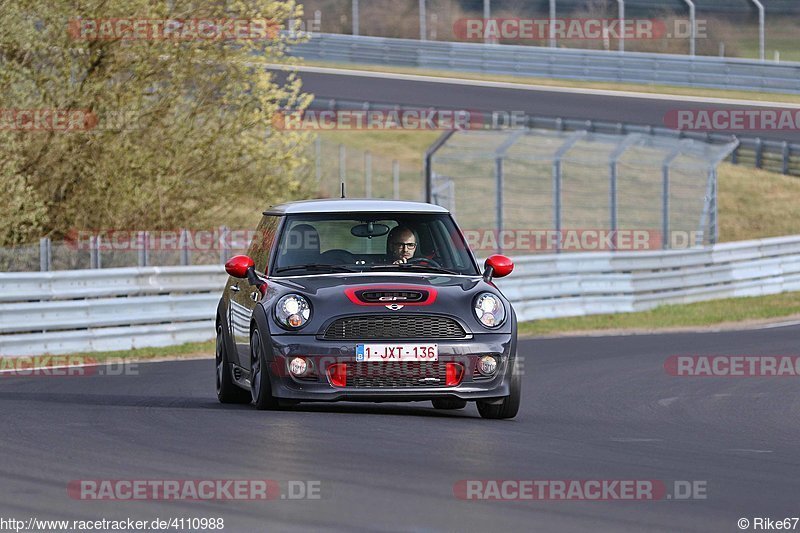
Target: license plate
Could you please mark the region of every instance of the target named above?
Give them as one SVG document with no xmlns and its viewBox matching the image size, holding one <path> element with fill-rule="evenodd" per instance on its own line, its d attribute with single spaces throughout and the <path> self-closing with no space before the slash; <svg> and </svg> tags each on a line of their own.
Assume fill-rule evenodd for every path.
<svg viewBox="0 0 800 533">
<path fill-rule="evenodd" d="M 438 344 L 358 344 L 356 347 L 356 362 L 406 361 L 438 361 Z"/>
</svg>

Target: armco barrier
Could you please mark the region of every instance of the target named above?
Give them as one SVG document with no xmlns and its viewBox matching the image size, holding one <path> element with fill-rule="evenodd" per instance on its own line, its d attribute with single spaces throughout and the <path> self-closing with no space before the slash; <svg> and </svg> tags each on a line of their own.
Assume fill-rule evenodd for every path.
<svg viewBox="0 0 800 533">
<path fill-rule="evenodd" d="M 0 273 L 0 355 L 4 356 L 104 351 L 170 345 L 209 340 L 214 337 L 214 320 L 217 303 L 226 279 L 222 265 L 188 267 L 155 267 L 62 271 L 35 273 Z"/>
<path fill-rule="evenodd" d="M 31 273 L 0 273 L 0 356 L 55 354 L 177 344 L 213 339 L 216 304 L 224 284 L 225 275 L 221 266 L 159 267 Z M 520 320 L 638 311 L 664 305 L 732 297 L 765 295 L 800 290 L 800 235 L 721 244 L 709 248 L 644 252 L 563 253 L 515 258 L 515 272 L 497 283 L 511 300 Z"/>
<path fill-rule="evenodd" d="M 512 45 L 435 41 L 314 33 L 308 41 L 293 46 L 290 53 L 308 60 L 344 63 L 415 67 L 436 70 L 446 70 L 596 81 L 661 84 L 696 87 L 749 90 L 771 92 L 800 93 L 800 62 L 764 62 L 746 59 L 631 52 L 606 51 Z"/>
</svg>

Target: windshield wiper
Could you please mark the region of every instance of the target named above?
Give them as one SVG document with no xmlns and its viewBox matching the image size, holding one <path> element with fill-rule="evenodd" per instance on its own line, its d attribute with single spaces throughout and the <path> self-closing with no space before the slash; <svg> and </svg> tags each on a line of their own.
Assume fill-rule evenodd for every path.
<svg viewBox="0 0 800 533">
<path fill-rule="evenodd" d="M 307 264 L 305 265 L 295 265 L 279 268 L 276 270 L 276 274 L 279 273 L 295 270 L 306 270 L 314 272 L 356 272 L 356 271 L 345 266 L 318 264 Z"/>
<path fill-rule="evenodd" d="M 399 264 L 381 265 L 373 265 L 369 268 L 372 270 L 384 270 L 397 268 L 402 269 L 416 269 L 433 272 L 443 273 L 453 275 L 461 275 L 461 273 L 451 270 L 429 265 L 398 263 Z"/>
</svg>

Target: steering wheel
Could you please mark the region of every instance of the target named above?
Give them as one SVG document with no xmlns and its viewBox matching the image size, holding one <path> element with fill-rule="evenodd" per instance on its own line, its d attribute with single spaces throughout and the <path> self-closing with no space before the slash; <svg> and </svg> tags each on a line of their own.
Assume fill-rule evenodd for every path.
<svg viewBox="0 0 800 533">
<path fill-rule="evenodd" d="M 442 268 L 442 266 L 436 261 L 432 259 L 424 257 L 415 257 L 417 258 L 412 258 L 406 261 L 406 264 L 425 264 L 437 268 Z"/>
<path fill-rule="evenodd" d="M 339 249 L 331 249 L 321 254 L 320 257 L 321 261 L 325 264 L 329 264 L 333 265 L 338 264 L 343 264 L 350 265 L 355 264 L 355 256 L 347 250 Z"/>
</svg>

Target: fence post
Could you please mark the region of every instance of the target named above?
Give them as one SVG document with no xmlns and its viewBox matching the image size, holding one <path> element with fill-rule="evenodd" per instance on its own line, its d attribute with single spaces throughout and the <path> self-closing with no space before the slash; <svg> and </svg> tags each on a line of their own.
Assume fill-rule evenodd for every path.
<svg viewBox="0 0 800 533">
<path fill-rule="evenodd" d="M 710 241 L 712 245 L 718 242 L 717 206 L 717 171 L 716 167 L 712 167 L 711 174 L 712 189 L 711 200 L 712 204 L 710 212 Z"/>
<path fill-rule="evenodd" d="M 45 237 L 40 239 L 40 244 L 39 248 L 40 252 L 40 271 L 45 272 L 50 271 L 52 267 L 52 255 L 51 242 L 50 238 Z"/>
<path fill-rule="evenodd" d="M 400 177 L 399 160 L 393 160 L 392 163 L 393 187 L 393 199 L 400 199 Z"/>
<path fill-rule="evenodd" d="M 225 264 L 230 254 L 229 241 L 229 229 L 225 226 L 220 226 L 219 230 L 220 262 L 221 264 Z"/>
<path fill-rule="evenodd" d="M 315 139 L 315 174 L 317 185 L 318 187 L 321 182 L 321 163 L 322 153 L 321 155 L 322 147 L 321 142 L 321 138 L 318 133 Z"/>
<path fill-rule="evenodd" d="M 496 157 L 495 160 L 495 185 L 496 207 L 496 220 L 497 242 L 497 252 L 502 254 L 503 250 L 501 234 L 503 230 L 503 223 L 504 211 L 503 186 L 504 170 L 503 166 L 504 154 Z"/>
<path fill-rule="evenodd" d="M 90 238 L 90 268 L 95 269 L 100 269 L 102 265 L 100 250 L 101 244 L 101 235 L 96 235 L 91 237 Z"/>
<path fill-rule="evenodd" d="M 423 41 L 427 40 L 426 0 L 419 0 L 419 18 L 420 36 L 420 40 Z"/>
<path fill-rule="evenodd" d="M 359 0 L 352 0 L 352 35 L 357 36 L 359 35 Z"/>
<path fill-rule="evenodd" d="M 456 131 L 455 129 L 444 131 L 439 137 L 426 151 L 424 159 L 424 166 L 423 170 L 425 181 L 424 185 L 425 189 L 425 202 L 432 203 L 433 174 L 432 165 L 432 159 L 435 154 L 450 138 Z"/>
<path fill-rule="evenodd" d="M 149 244 L 148 233 L 144 231 L 139 231 L 137 234 L 137 243 L 139 247 L 138 252 L 138 267 L 144 267 L 148 266 L 149 261 L 148 246 Z"/>
<path fill-rule="evenodd" d="M 187 229 L 181 229 L 180 234 L 179 242 L 180 252 L 180 262 L 181 266 L 189 266 L 191 261 L 189 246 L 189 234 Z"/>
<path fill-rule="evenodd" d="M 369 150 L 364 153 L 365 179 L 365 198 L 372 198 L 372 158 L 371 153 Z"/>
<path fill-rule="evenodd" d="M 340 184 L 346 184 L 346 149 L 343 144 L 339 144 L 339 178 Z"/>
</svg>

